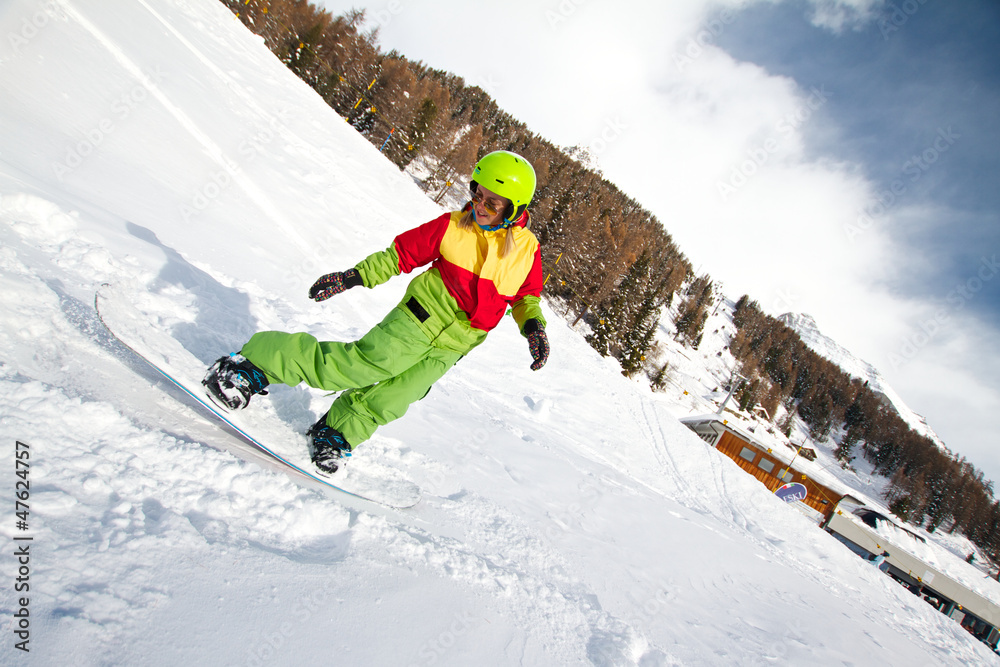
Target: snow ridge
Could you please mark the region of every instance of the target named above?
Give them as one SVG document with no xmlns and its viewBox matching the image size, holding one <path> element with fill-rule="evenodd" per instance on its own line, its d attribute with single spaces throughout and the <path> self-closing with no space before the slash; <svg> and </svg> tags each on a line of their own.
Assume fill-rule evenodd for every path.
<svg viewBox="0 0 1000 667">
<path fill-rule="evenodd" d="M 858 357 L 821 332 L 816 322 L 810 315 L 802 313 L 784 313 L 777 318 L 798 334 L 806 345 L 815 352 L 837 365 L 851 376 L 869 383 L 870 389 L 895 408 L 902 419 L 916 432 L 928 438 L 942 448 L 946 449 L 943 442 L 920 415 L 910 409 L 874 366 Z"/>
</svg>

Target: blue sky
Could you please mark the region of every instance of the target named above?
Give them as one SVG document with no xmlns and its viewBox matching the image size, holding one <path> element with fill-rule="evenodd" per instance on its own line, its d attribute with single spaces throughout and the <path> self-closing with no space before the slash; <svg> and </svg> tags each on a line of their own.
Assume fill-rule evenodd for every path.
<svg viewBox="0 0 1000 667">
<path fill-rule="evenodd" d="M 893 3 L 882 7 L 874 21 L 836 33 L 811 25 L 803 2 L 749 6 L 715 42 L 734 57 L 761 65 L 774 74 L 791 77 L 803 87 L 821 86 L 831 92 L 827 111 L 837 133 L 813 135 L 813 151 L 858 163 L 881 192 L 894 194 L 894 206 L 923 204 L 935 207 L 929 220 L 886 220 L 901 249 L 927 258 L 921 269 L 891 280 L 891 287 L 909 295 L 931 295 L 945 302 L 950 292 L 973 276 L 982 258 L 1000 250 L 1000 85 L 1000 2 L 928 0 L 924 3 Z M 969 300 L 972 308 L 995 323 L 1000 322 L 1000 289 L 984 290 L 981 299 Z"/>
<path fill-rule="evenodd" d="M 334 14 L 364 7 L 385 48 L 459 75 L 490 92 L 502 108 L 557 145 L 589 147 L 606 177 L 653 212 L 699 271 L 708 273 L 730 299 L 747 293 L 773 316 L 791 311 L 812 314 L 822 331 L 879 369 L 910 407 L 922 414 L 951 449 L 966 455 L 992 479 L 1000 481 L 1000 440 L 981 431 L 1000 411 L 1000 270 L 991 260 L 1000 250 L 1000 195 L 997 188 L 1000 13 L 995 2 L 920 0 L 674 0 L 508 0 L 504 8 L 455 0 L 322 0 Z"/>
</svg>

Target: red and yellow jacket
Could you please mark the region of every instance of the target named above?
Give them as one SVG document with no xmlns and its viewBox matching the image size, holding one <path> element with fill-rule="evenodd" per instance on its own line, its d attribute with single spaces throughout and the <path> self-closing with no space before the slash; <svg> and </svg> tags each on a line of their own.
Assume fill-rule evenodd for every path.
<svg viewBox="0 0 1000 667">
<path fill-rule="evenodd" d="M 411 281 L 402 304 L 436 345 L 464 353 L 481 343 L 487 333 L 499 323 L 510 304 L 514 319 L 522 330 L 526 321 L 534 318 L 545 324 L 541 311 L 542 268 L 539 242 L 527 227 L 528 213 L 523 214 L 513 227 L 515 249 L 502 259 L 499 254 L 505 243 L 507 230 L 485 231 L 475 225 L 469 230 L 457 226 L 465 211 L 456 211 L 444 214 L 429 222 L 399 235 L 387 250 L 371 255 L 356 266 L 366 286 L 373 287 L 400 273 L 408 273 L 430 262 L 431 268 Z"/>
</svg>

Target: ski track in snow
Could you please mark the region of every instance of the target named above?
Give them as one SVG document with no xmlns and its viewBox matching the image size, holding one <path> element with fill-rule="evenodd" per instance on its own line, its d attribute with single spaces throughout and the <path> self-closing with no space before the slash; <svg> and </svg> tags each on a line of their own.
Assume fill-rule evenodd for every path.
<svg viewBox="0 0 1000 667">
<path fill-rule="evenodd" d="M 424 500 L 410 512 L 396 512 L 311 486 L 254 457 L 237 438 L 211 425 L 102 330 L 92 309 L 93 292 L 105 281 L 144 290 L 162 306 L 163 323 L 190 352 L 207 363 L 261 328 L 308 330 L 333 339 L 354 339 L 398 300 L 402 287 L 354 291 L 321 308 L 303 298 L 310 279 L 333 268 L 311 260 L 354 262 L 438 209 L 289 73 L 219 3 L 144 0 L 126 11 L 145 11 L 152 21 L 120 21 L 99 3 L 61 1 L 65 20 L 55 19 L 14 58 L 0 63 L 0 90 L 30 86 L 17 71 L 57 59 L 74 72 L 9 103 L 37 106 L 37 123 L 59 137 L 29 152 L 0 152 L 0 438 L 32 447 L 32 664 L 323 664 L 335 656 L 350 664 L 566 664 L 633 665 L 893 662 L 930 665 L 989 661 L 990 655 L 958 627 L 860 562 L 679 425 L 665 401 L 626 379 L 549 311 L 553 355 L 545 370 L 530 374 L 524 341 L 506 321 L 401 421 L 384 428 L 357 455 L 408 473 L 424 488 Z M 139 164 L 93 159 L 62 180 L 50 172 L 87 108 L 86 95 L 104 90 L 72 61 L 106 63 L 108 54 L 121 69 L 105 76 L 142 85 L 178 127 L 164 127 L 152 106 L 123 121 L 113 137 L 160 147 Z M 188 191 L 169 179 L 229 165 L 231 136 L 249 136 L 285 109 L 298 110 L 233 178 L 238 185 L 184 224 L 176 214 Z M 317 418 L 331 401 L 319 391 L 282 389 L 260 406 L 296 426 Z M 190 75 L 153 83 L 146 73 L 158 59 L 189 59 Z M 52 111 L 60 84 L 82 107 Z M 123 24 L 164 50 L 143 52 Z M 0 600 L 3 628 L 8 631 L 14 600 Z M 190 79 L 209 82 L 203 99 L 186 88 Z M 12 26 L 37 9 L 20 1 Z M 0 535 L 11 540 L 15 529 L 5 520 Z M 230 104 L 251 112 L 227 117 Z"/>
<path fill-rule="evenodd" d="M 184 129 L 192 137 L 201 144 L 216 164 L 224 169 L 239 186 L 245 195 L 266 213 L 268 220 L 277 223 L 283 232 L 298 242 L 301 251 L 309 252 L 309 244 L 300 237 L 294 226 L 266 195 L 238 169 L 231 169 L 222 148 L 198 126 L 196 122 L 167 96 L 157 84 L 108 37 L 89 20 L 67 3 L 60 6 L 74 21 L 87 31 L 109 54 L 157 100 Z M 162 18 L 151 9 L 146 3 L 142 3 L 159 22 L 163 23 Z M 204 58 L 199 56 L 200 61 L 205 62 Z"/>
<path fill-rule="evenodd" d="M 165 532 L 165 527 L 193 529 L 210 545 L 241 542 L 252 538 L 259 548 L 279 553 L 316 551 L 348 526 L 347 512 L 334 512 L 329 521 L 339 530 L 311 535 L 290 536 L 285 527 L 304 523 L 290 513 L 316 511 L 306 505 L 305 494 L 279 472 L 268 476 L 269 485 L 261 488 L 255 472 L 196 443 L 154 430 L 140 430 L 107 402 L 90 400 L 89 392 L 105 393 L 82 368 L 69 374 L 80 386 L 80 395 L 72 397 L 36 380 L 15 386 L 21 380 L 10 366 L 4 366 L 2 396 L 20 396 L 3 411 L 19 418 L 3 420 L 4 431 L 29 442 L 72 442 L 76 446 L 59 453 L 73 462 L 57 472 L 44 466 L 34 469 L 35 480 L 42 478 L 40 516 L 53 520 L 45 508 L 87 507 L 73 514 L 96 525 L 88 535 L 63 534 L 78 552 L 96 548 L 97 560 L 90 568 L 64 571 L 57 577 L 42 569 L 37 576 L 53 586 L 54 617 L 72 619 L 99 629 L 106 642 L 141 627 L 163 592 L 141 583 L 152 577 L 143 560 L 143 548 L 156 538 L 167 539 L 179 547 L 194 537 Z M 404 569 L 417 566 L 467 584 L 503 601 L 503 614 L 520 616 L 547 645 L 571 641 L 597 656 L 662 655 L 655 649 L 649 649 L 631 627 L 600 609 L 592 593 L 564 573 L 558 556 L 498 504 L 470 494 L 463 502 L 443 501 L 466 531 L 463 542 L 365 513 L 352 518 L 351 543 L 357 550 L 368 544 L 391 555 L 389 561 Z M 77 236 L 73 217 L 35 196 L 5 197 L 0 216 L 20 236 L 10 246 L 33 241 L 38 249 L 50 251 L 61 276 L 50 283 L 75 282 L 97 266 L 96 280 L 137 280 L 97 243 L 88 243 Z M 65 373 L 66 356 L 87 349 L 86 335 L 97 338 L 104 349 L 86 363 L 90 371 L 100 372 L 102 363 L 119 363 L 128 351 L 115 350 L 83 301 L 67 301 L 72 307 L 58 306 L 64 318 L 87 312 L 88 324 L 74 333 L 68 321 L 60 322 L 59 350 L 35 356 L 53 358 Z M 20 284 L 4 292 L 16 298 L 10 310 L 37 311 L 37 301 L 54 311 L 58 297 L 37 283 L 35 293 Z M 40 283 L 33 269 L 21 264 L 6 247 L 4 269 Z M 115 581 L 90 590 L 86 582 L 110 576 Z M 166 496 L 155 481 L 158 476 L 173 479 Z M 43 319 L 39 313 L 22 312 L 21 322 Z M 240 516 L 254 517 L 253 526 L 233 521 Z M 59 606 L 62 598 L 75 599 L 76 606 Z M 178 419 L 200 420 L 191 410 Z M 58 430 L 39 431 L 39 427 L 58 424 Z M 188 428 L 180 420 L 172 426 L 182 432 Z M 128 609 L 129 627 L 118 617 Z M 172 455 L 166 461 L 157 455 L 164 450 Z M 44 533 L 36 539 L 58 539 Z M 49 334 L 44 328 L 30 334 Z"/>
</svg>

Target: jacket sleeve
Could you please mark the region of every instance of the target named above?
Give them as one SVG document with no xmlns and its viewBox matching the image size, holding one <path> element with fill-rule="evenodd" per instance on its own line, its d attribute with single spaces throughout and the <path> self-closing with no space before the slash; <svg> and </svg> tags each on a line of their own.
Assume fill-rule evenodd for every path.
<svg viewBox="0 0 1000 667">
<path fill-rule="evenodd" d="M 420 226 L 403 233 L 396 237 L 394 244 L 397 254 L 399 272 L 408 273 L 414 269 L 427 264 L 440 257 L 440 248 L 441 242 L 449 226 L 451 218 L 451 213 L 446 213 Z"/>
<path fill-rule="evenodd" d="M 359 263 L 354 267 L 360 274 L 365 287 L 370 288 L 377 286 L 400 274 L 398 256 L 394 245 L 385 250 L 374 253 Z"/>
<path fill-rule="evenodd" d="M 540 248 L 535 251 L 534 262 L 525 281 L 511 302 L 512 306 L 512 315 L 523 336 L 524 324 L 531 319 L 537 319 L 544 329 L 546 321 L 542 313 L 540 296 L 543 284 L 543 275 Z"/>
<path fill-rule="evenodd" d="M 451 214 L 447 213 L 425 224 L 400 234 L 389 248 L 371 255 L 355 266 L 361 276 L 365 286 L 369 288 L 377 286 L 402 273 L 408 273 L 414 269 L 429 263 L 438 258 L 440 254 L 440 243 L 449 225 Z"/>
</svg>

